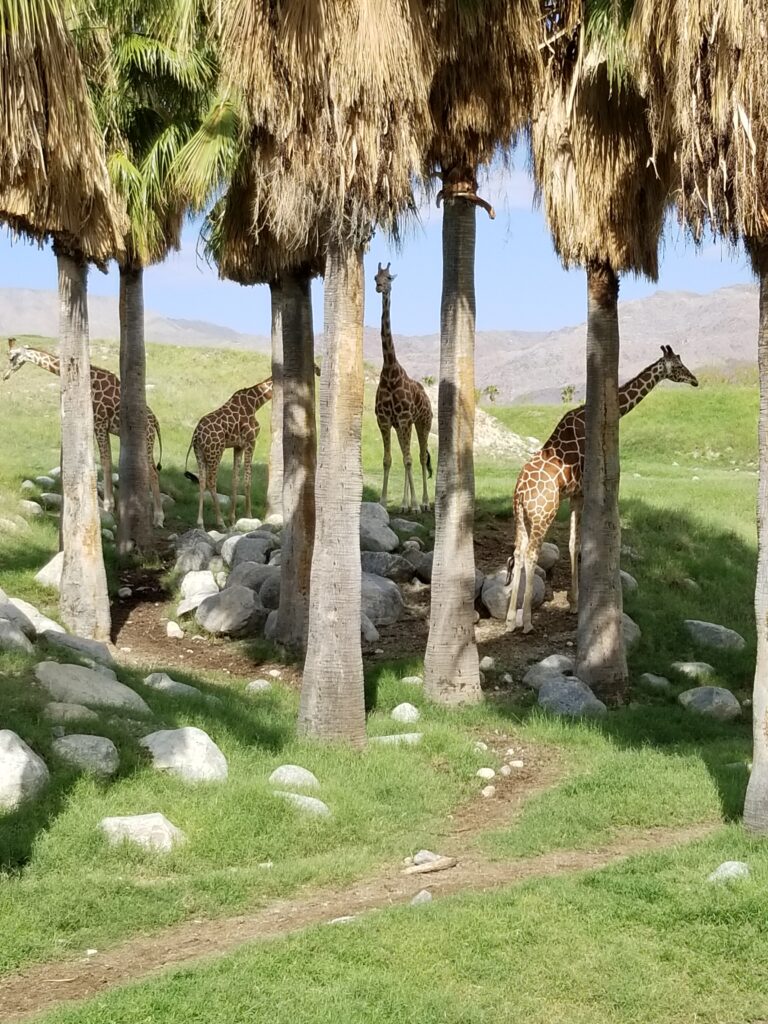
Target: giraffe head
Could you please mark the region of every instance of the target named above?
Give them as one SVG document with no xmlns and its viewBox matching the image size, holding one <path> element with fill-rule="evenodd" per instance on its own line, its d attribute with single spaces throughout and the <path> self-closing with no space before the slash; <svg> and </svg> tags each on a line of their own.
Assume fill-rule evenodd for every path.
<svg viewBox="0 0 768 1024">
<path fill-rule="evenodd" d="M 14 337 L 8 338 L 10 366 L 3 375 L 3 381 L 7 380 L 10 376 L 20 368 L 26 360 L 24 346 L 20 346 Z"/>
<path fill-rule="evenodd" d="M 376 289 L 377 293 L 383 293 L 388 294 L 391 290 L 391 283 L 397 276 L 390 273 L 390 263 L 387 263 L 386 267 L 383 268 L 379 262 L 377 274 L 375 275 Z"/>
<path fill-rule="evenodd" d="M 661 348 L 663 355 L 662 360 L 664 364 L 665 375 L 666 379 L 680 383 L 687 383 L 694 387 L 698 387 L 698 380 L 683 363 L 679 355 L 674 353 L 670 345 L 662 345 Z"/>
</svg>

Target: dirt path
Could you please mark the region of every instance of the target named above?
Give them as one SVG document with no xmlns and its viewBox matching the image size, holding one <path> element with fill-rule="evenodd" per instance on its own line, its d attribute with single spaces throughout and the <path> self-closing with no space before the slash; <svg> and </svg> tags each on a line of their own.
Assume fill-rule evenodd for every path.
<svg viewBox="0 0 768 1024">
<path fill-rule="evenodd" d="M 114 947 L 84 959 L 38 965 L 0 980 L 0 1022 L 20 1021 L 65 1003 L 86 999 L 117 986 L 147 978 L 164 970 L 231 952 L 246 943 L 284 937 L 313 925 L 407 903 L 420 890 L 426 888 L 437 898 L 459 892 L 480 893 L 532 879 L 601 868 L 632 855 L 696 840 L 717 828 L 717 822 L 678 828 L 629 832 L 596 849 L 559 851 L 513 861 L 488 861 L 473 842 L 483 832 L 510 822 L 530 796 L 555 784 L 564 774 L 556 760 L 543 758 L 538 770 L 512 787 L 500 787 L 500 799 L 474 801 L 457 811 L 447 832 L 436 837 L 435 848 L 442 854 L 457 858 L 457 866 L 438 873 L 405 875 L 401 864 L 390 866 L 375 876 L 340 889 L 328 887 L 305 892 L 250 913 L 221 919 L 189 921 L 148 936 L 136 936 Z"/>
</svg>

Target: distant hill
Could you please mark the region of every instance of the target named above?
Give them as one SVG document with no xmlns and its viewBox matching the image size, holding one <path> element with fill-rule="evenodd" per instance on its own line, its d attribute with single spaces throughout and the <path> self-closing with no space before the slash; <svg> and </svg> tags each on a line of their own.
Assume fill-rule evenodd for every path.
<svg viewBox="0 0 768 1024">
<path fill-rule="evenodd" d="M 660 344 L 671 344 L 693 371 L 704 367 L 723 369 L 755 361 L 758 312 L 757 287 L 740 284 L 705 295 L 688 292 L 658 292 L 647 298 L 619 304 L 622 335 L 621 379 L 627 379 L 658 356 Z M 574 385 L 577 397 L 583 397 L 585 328 L 584 324 L 549 332 L 478 331 L 476 347 L 477 387 L 493 384 L 499 389 L 498 402 L 505 404 L 516 402 L 558 403 L 563 386 Z M 266 351 L 270 348 L 268 337 L 246 335 L 220 325 L 170 318 L 148 310 L 146 316 L 146 339 L 154 343 Z M 25 334 L 53 337 L 57 334 L 58 303 L 55 292 L 0 288 L 0 335 Z M 439 335 L 395 336 L 398 356 L 410 374 L 418 379 L 428 375 L 437 377 L 439 365 Z M 92 337 L 108 339 L 118 337 L 117 299 L 92 295 L 88 301 Z M 364 358 L 375 367 L 381 360 L 379 328 L 366 327 L 364 341 Z"/>
</svg>

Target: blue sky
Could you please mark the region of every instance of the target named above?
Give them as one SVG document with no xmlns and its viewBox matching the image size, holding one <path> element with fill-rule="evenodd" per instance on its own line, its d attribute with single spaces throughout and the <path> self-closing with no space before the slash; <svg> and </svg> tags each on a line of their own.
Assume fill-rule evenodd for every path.
<svg viewBox="0 0 768 1024">
<path fill-rule="evenodd" d="M 497 216 L 493 222 L 479 209 L 477 216 L 476 292 L 478 329 L 550 330 L 582 322 L 585 316 L 585 282 L 582 270 L 564 272 L 555 253 L 541 212 L 532 208 L 533 188 L 525 171 L 495 169 L 479 192 L 496 206 Z M 190 223 L 184 231 L 182 251 L 145 273 L 146 307 L 166 315 L 219 323 L 246 333 L 268 334 L 270 321 L 268 288 L 246 288 L 221 280 L 196 252 L 199 224 Z M 433 205 L 422 211 L 422 224 L 413 226 L 400 253 L 383 237 L 375 236 L 366 260 L 366 323 L 376 325 L 380 309 L 373 282 L 377 261 L 390 262 L 398 278 L 393 294 L 393 327 L 397 334 L 426 334 L 438 331 L 441 281 L 441 214 Z M 683 239 L 677 227 L 671 224 L 663 242 L 659 284 L 628 278 L 622 282 L 621 299 L 644 297 L 658 289 L 708 292 L 724 286 L 753 280 L 744 253 L 733 254 L 719 243 L 707 243 L 699 252 Z M 55 289 L 57 268 L 51 252 L 0 235 L 0 286 Z M 93 269 L 89 284 L 92 294 L 118 294 L 117 272 L 104 275 Z M 315 320 L 318 331 L 322 328 L 322 287 L 315 284 Z"/>
</svg>

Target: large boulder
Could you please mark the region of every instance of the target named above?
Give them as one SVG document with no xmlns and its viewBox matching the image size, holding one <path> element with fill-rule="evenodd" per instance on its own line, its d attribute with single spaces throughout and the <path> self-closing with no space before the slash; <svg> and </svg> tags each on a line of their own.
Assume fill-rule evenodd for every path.
<svg viewBox="0 0 768 1024">
<path fill-rule="evenodd" d="M 274 795 L 283 799 L 291 803 L 299 809 L 307 813 L 317 816 L 329 816 L 331 812 L 327 805 L 322 801 L 316 798 L 290 792 L 275 790 Z"/>
<path fill-rule="evenodd" d="M 0 619 L 0 650 L 16 653 L 31 655 L 34 653 L 34 647 L 22 630 L 13 622 L 4 619 Z"/>
<path fill-rule="evenodd" d="M 180 536 L 176 543 L 177 558 L 174 568 L 174 572 L 182 575 L 192 571 L 206 570 L 215 553 L 215 546 L 211 539 L 206 532 L 200 529 L 194 529 Z"/>
<path fill-rule="evenodd" d="M 22 611 L 10 600 L 0 600 L 0 619 L 11 623 L 29 639 L 34 640 L 37 635 L 37 631 L 33 623 L 27 615 Z"/>
<path fill-rule="evenodd" d="M 512 582 L 507 586 L 505 582 L 507 573 L 506 569 L 500 569 L 485 577 L 480 595 L 482 602 L 492 617 L 501 620 L 506 620 L 512 592 Z M 536 610 L 545 600 L 546 586 L 539 574 L 535 572 L 533 581 L 532 602 L 532 608 Z M 518 591 L 517 608 L 522 609 L 525 588 L 525 571 L 523 570 Z"/>
<path fill-rule="evenodd" d="M 174 697 L 178 697 L 204 699 L 206 696 L 197 688 L 187 684 L 174 680 L 164 672 L 156 672 L 149 675 L 143 679 L 144 685 L 153 690 Z"/>
<path fill-rule="evenodd" d="M 41 662 L 35 667 L 34 672 L 37 681 L 55 701 L 84 705 L 88 707 L 106 707 L 129 711 L 140 714 L 151 714 L 150 708 L 140 696 L 131 689 L 105 673 L 77 665 L 61 664 L 57 662 Z"/>
<path fill-rule="evenodd" d="M 685 620 L 684 625 L 693 640 L 702 645 L 722 649 L 729 649 L 742 650 L 745 646 L 745 639 L 737 632 L 727 627 L 713 623 L 697 620 Z"/>
<path fill-rule="evenodd" d="M 23 515 L 35 517 L 44 515 L 42 507 L 38 502 L 27 499 L 23 499 L 18 502 L 18 509 Z"/>
<path fill-rule="evenodd" d="M 211 738 L 201 729 L 194 727 L 185 727 L 178 729 L 157 731 L 142 738 L 139 743 L 150 752 L 154 769 L 167 771 L 191 782 L 223 781 L 227 778 L 228 770 L 226 758 Z"/>
<path fill-rule="evenodd" d="M 182 599 L 177 606 L 176 611 L 177 618 L 181 618 L 196 610 L 203 601 L 214 593 L 218 593 L 218 589 L 214 592 L 201 592 Z"/>
<path fill-rule="evenodd" d="M 378 522 L 389 526 L 390 518 L 386 508 L 377 502 L 361 502 L 360 517 L 361 521 Z"/>
<path fill-rule="evenodd" d="M 241 636 L 252 635 L 263 630 L 268 613 L 255 592 L 243 586 L 235 585 L 205 599 L 196 610 L 196 621 L 207 631 L 215 635 Z"/>
<path fill-rule="evenodd" d="M 626 613 L 622 613 L 622 626 L 625 648 L 628 651 L 640 641 L 642 633 L 639 626 Z"/>
<path fill-rule="evenodd" d="M 410 562 L 413 567 L 414 573 L 421 582 L 427 583 L 431 583 L 434 551 L 424 552 L 419 550 L 411 549 L 404 551 L 403 557 Z"/>
<path fill-rule="evenodd" d="M 541 546 L 537 561 L 539 566 L 546 572 L 550 571 L 560 558 L 560 552 L 558 546 L 551 542 L 544 542 Z"/>
<path fill-rule="evenodd" d="M 415 570 L 410 561 L 400 555 L 379 551 L 363 550 L 361 554 L 361 562 L 363 572 L 389 579 L 399 583 L 409 582 L 415 576 Z"/>
<path fill-rule="evenodd" d="M 71 652 L 87 657 L 109 666 L 114 665 L 115 661 L 107 645 L 103 642 L 86 639 L 66 633 L 46 630 L 40 635 L 49 645 L 66 649 Z"/>
<path fill-rule="evenodd" d="M 200 595 L 205 596 L 212 594 L 217 593 L 219 589 L 216 583 L 213 573 L 209 570 L 194 570 L 185 574 L 181 582 L 180 589 L 181 598 L 188 598 Z"/>
<path fill-rule="evenodd" d="M 258 592 L 259 599 L 264 607 L 269 610 L 274 610 L 278 609 L 280 601 L 281 579 L 279 572 L 265 580 Z"/>
<path fill-rule="evenodd" d="M 58 552 L 35 576 L 35 580 L 43 586 L 56 590 L 60 590 L 64 556 L 63 552 Z"/>
<path fill-rule="evenodd" d="M 362 591 L 362 611 L 374 626 L 388 625 L 398 621 L 404 609 L 404 603 L 397 585 L 392 581 L 385 578 L 367 573 L 362 573 L 361 587 Z"/>
<path fill-rule="evenodd" d="M 258 532 L 254 534 L 249 534 L 242 536 L 234 536 L 227 541 L 222 548 L 222 556 L 225 562 L 233 569 L 244 562 L 266 563 L 271 552 L 280 546 L 279 541 L 273 534 L 265 532 Z M 230 551 L 228 545 L 232 539 L 238 541 Z"/>
<path fill-rule="evenodd" d="M 10 598 L 10 604 L 14 606 L 19 612 L 23 614 L 32 625 L 37 635 L 47 631 L 62 633 L 67 632 L 60 624 L 44 615 L 33 605 L 21 599 L 15 598 Z M 0 617 L 9 617 L 3 614 L 0 609 Z"/>
<path fill-rule="evenodd" d="M 56 755 L 69 764 L 83 771 L 104 776 L 114 775 L 119 768 L 119 753 L 113 742 L 107 737 L 83 734 L 74 734 L 55 739 L 51 748 Z"/>
<path fill-rule="evenodd" d="M 624 594 L 634 593 L 638 588 L 638 583 L 634 576 L 624 570 L 620 570 L 620 580 L 622 588 Z"/>
<path fill-rule="evenodd" d="M 126 841 L 131 842 L 153 851 L 168 852 L 176 845 L 185 841 L 185 834 L 170 822 L 163 814 L 157 812 L 149 814 L 103 818 L 99 825 L 111 846 Z"/>
<path fill-rule="evenodd" d="M 547 666 L 540 663 L 531 666 L 526 672 L 522 680 L 523 684 L 537 691 L 546 683 L 550 682 L 554 682 L 558 683 L 567 678 L 566 674 L 560 669 L 554 666 Z"/>
<path fill-rule="evenodd" d="M 43 760 L 15 733 L 4 728 L 0 733 L 0 808 L 12 810 L 25 800 L 34 796 L 48 783 L 49 773 Z"/>
<path fill-rule="evenodd" d="M 690 689 L 679 694 L 678 701 L 685 709 L 719 721 L 729 721 L 739 717 L 741 713 L 741 706 L 736 697 L 727 689 L 715 686 L 701 686 Z"/>
<path fill-rule="evenodd" d="M 400 543 L 396 533 L 386 524 L 370 519 L 360 519 L 360 545 L 361 551 L 383 552 L 392 552 L 396 551 Z"/>
<path fill-rule="evenodd" d="M 551 679 L 543 683 L 539 690 L 538 705 L 558 715 L 572 717 L 599 717 L 607 713 L 606 705 L 595 697 L 590 687 L 577 678 L 572 676 L 558 679 Z"/>
<path fill-rule="evenodd" d="M 255 562 L 245 561 L 238 564 L 228 575 L 225 587 L 231 587 L 237 585 L 244 586 L 258 592 L 266 580 L 276 577 L 280 579 L 280 567 L 273 564 L 267 565 Z"/>
<path fill-rule="evenodd" d="M 393 529 L 401 533 L 408 535 L 420 534 L 424 532 L 424 528 L 422 524 L 401 518 L 392 518 L 389 524 Z"/>
<path fill-rule="evenodd" d="M 94 721 L 98 720 L 98 716 L 95 712 L 81 704 L 77 704 L 64 702 L 49 702 L 44 706 L 43 711 L 45 717 L 56 723 L 65 724 L 74 721 Z"/>
<path fill-rule="evenodd" d="M 704 662 L 690 661 L 677 661 L 670 664 L 673 670 L 689 679 L 700 683 L 712 678 L 715 674 L 715 670 L 712 665 Z"/>
</svg>

